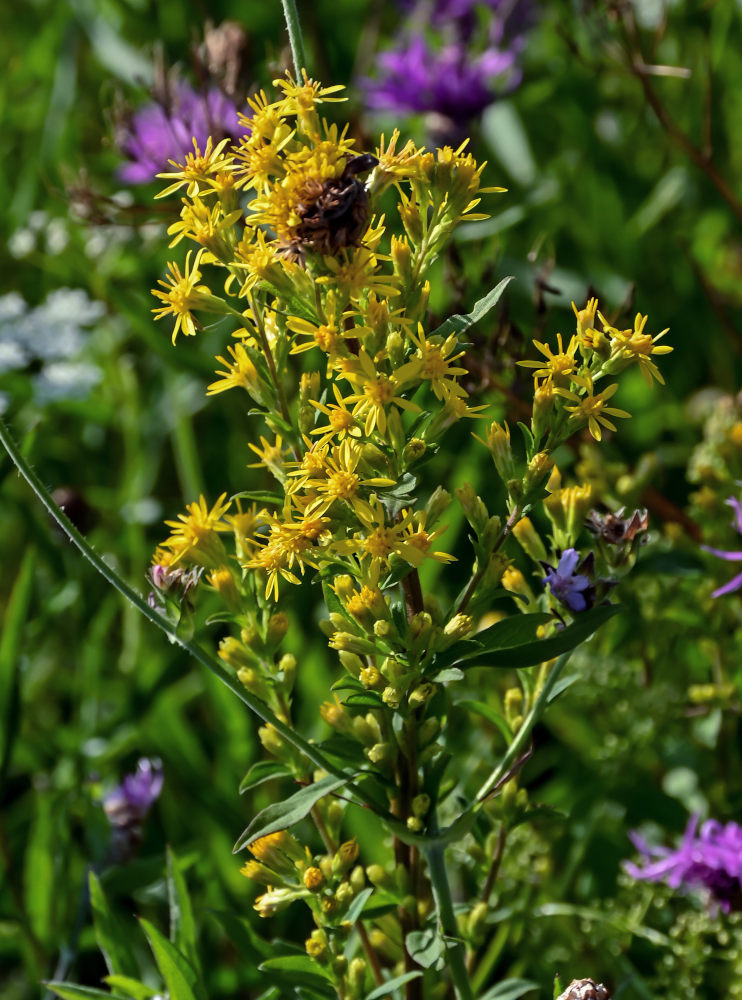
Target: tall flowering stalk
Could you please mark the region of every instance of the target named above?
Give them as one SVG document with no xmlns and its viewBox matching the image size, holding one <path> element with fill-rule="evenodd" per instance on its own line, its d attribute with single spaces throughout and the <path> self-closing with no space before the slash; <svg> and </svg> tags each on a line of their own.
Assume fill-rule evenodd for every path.
<svg viewBox="0 0 742 1000">
<path fill-rule="evenodd" d="M 543 358 L 525 363 L 534 378 L 533 416 L 517 449 L 508 424 L 492 423 L 480 433 L 507 495 L 507 509 L 493 513 L 469 485 L 455 492 L 472 532 L 473 558 L 468 582 L 448 608 L 423 591 L 419 571 L 430 560 L 446 567 L 455 557 L 443 546 L 444 514 L 453 499 L 443 486 L 425 491 L 424 461 L 442 447 L 447 430 L 464 420 L 481 428 L 482 407 L 472 407 L 461 383 L 466 330 L 496 305 L 508 278 L 464 315 L 428 329 L 429 270 L 460 222 L 481 220 L 480 197 L 501 189 L 482 187 L 482 168 L 463 146 L 426 151 L 392 133 L 371 153 L 321 117 L 322 104 L 342 100 L 339 87 L 325 87 L 303 75 L 277 80 L 278 98 L 253 96 L 247 135 L 234 145 L 207 143 L 166 174 L 165 195 L 181 194 L 181 217 L 169 228 L 173 247 L 185 238 L 197 245 L 155 290 L 158 318 L 174 318 L 173 337 L 197 335 L 204 316 L 226 316 L 234 327 L 207 394 L 236 390 L 251 397 L 250 458 L 273 482 L 273 491 L 224 493 L 211 503 L 203 496 L 174 521 L 153 559 L 151 601 L 187 631 L 199 589 L 216 592 L 232 631 L 219 645 L 218 657 L 265 721 L 259 739 L 276 764 L 247 777 L 246 788 L 268 774 L 296 781 L 299 790 L 255 816 L 235 847 L 249 852 L 242 873 L 264 887 L 254 907 L 265 918 L 295 903 L 309 907 L 315 922 L 300 973 L 344 998 L 361 998 L 379 983 L 404 985 L 408 997 L 432 996 L 442 976 L 449 976 L 458 997 L 468 999 L 488 978 L 477 957 L 491 913 L 490 899 L 512 811 L 500 809 L 493 796 L 506 785 L 514 793 L 533 727 L 544 712 L 571 650 L 616 611 L 605 599 L 614 578 L 599 576 L 595 555 L 576 548 L 592 499 L 588 486 L 563 486 L 552 455 L 568 437 L 584 429 L 597 441 L 628 413 L 614 406 L 615 375 L 637 363 L 648 380 L 662 380 L 653 358 L 669 349 L 645 332 L 646 316 L 621 330 L 603 317 L 594 298 L 576 312 L 576 330 L 566 345 L 535 344 Z M 324 631 L 338 676 L 321 714 L 335 734 L 319 746 L 296 733 L 292 703 L 298 661 L 280 648 L 290 623 L 282 603 L 284 591 L 306 581 L 321 589 L 326 607 Z M 509 744 L 504 753 L 480 748 L 484 766 L 470 772 L 452 757 L 446 721 L 472 666 L 540 668 L 506 693 L 503 722 Z M 444 851 L 447 844 L 467 838 L 476 822 L 481 843 L 499 836 L 501 846 L 479 866 L 482 891 L 455 911 Z M 346 802 L 360 803 L 390 837 L 388 863 L 364 866 L 357 843 L 343 833 Z M 513 613 L 481 629 L 481 613 L 510 593 Z M 527 515 L 541 505 L 553 528 L 549 551 Z M 533 564 L 529 579 L 506 552 L 512 534 Z M 309 816 L 320 838 L 307 844 L 288 830 Z M 380 198 L 397 196 L 396 218 L 379 215 Z"/>
</svg>

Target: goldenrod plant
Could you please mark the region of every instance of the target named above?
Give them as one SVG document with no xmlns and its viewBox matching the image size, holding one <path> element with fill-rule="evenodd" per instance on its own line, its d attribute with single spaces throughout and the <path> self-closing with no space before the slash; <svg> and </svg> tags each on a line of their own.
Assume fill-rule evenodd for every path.
<svg viewBox="0 0 742 1000">
<path fill-rule="evenodd" d="M 348 129 L 323 117 L 343 91 L 310 78 L 300 58 L 295 71 L 252 97 L 242 139 L 198 145 L 166 174 L 163 196 L 180 195 L 180 216 L 168 229 L 172 247 L 193 243 L 154 290 L 157 320 L 172 321 L 173 344 L 221 318 L 226 335 L 207 394 L 246 393 L 244 480 L 217 483 L 211 497 L 191 498 L 153 555 L 149 604 L 114 581 L 142 610 L 221 677 L 264 722 L 258 734 L 267 756 L 244 781 L 245 789 L 269 777 L 293 781 L 295 790 L 255 815 L 235 844 L 247 880 L 261 887 L 253 906 L 266 920 L 289 906 L 308 907 L 314 923 L 302 955 L 277 949 L 263 967 L 301 995 L 373 1000 L 402 988 L 408 998 L 520 997 L 532 987 L 526 980 L 492 983 L 490 950 L 483 947 L 498 920 L 492 896 L 507 832 L 528 818 L 530 804 L 518 776 L 532 749 L 532 730 L 562 688 L 568 656 L 618 610 L 608 598 L 647 526 L 646 512 L 591 516 L 593 545 L 581 538 L 595 499 L 588 483 L 564 484 L 554 456 L 567 439 L 585 430 L 597 442 L 629 413 L 613 404 L 621 372 L 636 365 L 649 383 L 664 381 L 655 360 L 671 349 L 648 331 L 644 314 L 623 330 L 605 318 L 595 297 L 575 308 L 575 333 L 534 345 L 542 357 L 519 362 L 534 377 L 531 424 L 492 420 L 486 405 L 472 405 L 465 387 L 467 330 L 494 309 L 510 280 L 506 275 L 470 311 L 430 328 L 430 270 L 460 224 L 481 221 L 501 188 L 491 186 L 465 144 L 430 151 L 391 133 L 372 150 L 359 148 Z M 292 704 L 301 660 L 281 647 L 292 623 L 285 592 L 300 586 L 317 588 L 326 607 L 321 622 L 335 679 L 320 712 L 333 735 L 318 743 L 299 733 Z M 447 432 L 465 421 L 505 499 L 499 510 L 468 485 L 426 485 L 425 462 L 447 450 Z M 480 731 L 476 761 L 463 761 L 449 737 L 451 712 L 466 712 L 472 731 L 482 720 L 482 703 L 463 696 L 472 668 L 514 671 L 491 730 Z M 473 543 L 467 582 L 459 589 L 446 581 L 455 555 L 445 547 L 446 510 L 454 503 L 461 507 Z M 219 595 L 221 638 L 216 657 L 192 642 L 195 609 L 203 590 Z M 380 834 L 387 861 L 367 863 L 345 821 L 359 806 Z M 473 868 L 463 882 L 445 848 L 467 844 Z M 441 564 L 435 591 L 425 592 L 419 571 L 430 561 Z M 98 559 L 97 567 L 111 579 L 117 574 Z"/>
</svg>

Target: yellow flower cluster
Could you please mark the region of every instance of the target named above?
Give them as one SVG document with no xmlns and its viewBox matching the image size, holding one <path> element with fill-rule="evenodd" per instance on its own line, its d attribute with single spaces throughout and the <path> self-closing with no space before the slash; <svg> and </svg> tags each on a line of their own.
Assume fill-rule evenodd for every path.
<svg viewBox="0 0 742 1000">
<path fill-rule="evenodd" d="M 644 332 L 648 317 L 637 314 L 632 329 L 619 329 L 611 325 L 598 309 L 598 300 L 592 297 L 581 310 L 572 302 L 576 318 L 576 331 L 565 348 L 561 334 L 557 334 L 557 352 L 545 343 L 534 341 L 535 346 L 545 359 L 520 361 L 519 365 L 533 369 L 534 386 L 534 411 L 531 429 L 537 444 L 546 436 L 546 450 L 552 450 L 569 434 L 586 426 L 594 439 L 600 442 L 603 428 L 615 431 L 611 418 L 631 416 L 628 412 L 608 404 L 618 388 L 617 382 L 596 393 L 594 383 L 603 377 L 615 375 L 634 363 L 638 364 L 642 375 L 650 386 L 654 380 L 664 384 L 664 380 L 652 357 L 672 352 L 672 347 L 657 343 L 669 330 L 663 330 L 654 337 Z M 601 328 L 596 328 L 596 315 Z"/>
<path fill-rule="evenodd" d="M 373 152 L 359 151 L 347 131 L 320 118 L 321 104 L 342 99 L 339 87 L 325 87 L 305 77 L 275 81 L 281 96 L 271 102 L 263 91 L 251 99 L 246 136 L 230 149 L 225 142 L 197 149 L 165 176 L 169 183 L 161 195 L 182 195 L 181 218 L 169 228 L 173 246 L 186 238 L 199 246 L 194 259 L 188 254 L 183 271 L 175 263 L 155 294 L 161 301 L 155 316 L 174 315 L 176 333 L 196 334 L 201 310 L 232 318 L 235 342 L 218 356 L 219 370 L 208 394 L 243 388 L 262 411 L 273 437 L 249 444 L 259 462 L 281 486 L 284 495 L 273 506 L 256 511 L 250 532 L 235 532 L 235 555 L 228 555 L 221 538 L 230 529 L 224 497 L 210 512 L 203 499 L 179 519 L 157 557 L 222 572 L 227 565 L 247 599 L 246 576 L 258 574 L 264 599 L 277 600 L 281 580 L 298 584 L 306 569 L 346 561 L 363 584 L 398 559 L 415 568 L 426 558 L 451 559 L 433 548 L 440 531 L 406 503 L 411 469 L 447 425 L 475 414 L 458 379 L 466 374 L 456 334 L 435 335 L 424 328 L 429 288 L 425 274 L 456 224 L 477 216 L 482 167 L 462 148 L 425 152 L 394 134 Z M 392 236 L 385 248 L 385 219 L 374 212 L 380 196 L 395 185 L 405 236 Z M 294 363 L 313 366 L 300 377 L 298 412 L 290 405 L 286 373 Z M 215 296 L 201 280 L 206 266 L 223 272 L 223 297 Z M 413 446 L 404 426 L 417 421 Z"/>
</svg>

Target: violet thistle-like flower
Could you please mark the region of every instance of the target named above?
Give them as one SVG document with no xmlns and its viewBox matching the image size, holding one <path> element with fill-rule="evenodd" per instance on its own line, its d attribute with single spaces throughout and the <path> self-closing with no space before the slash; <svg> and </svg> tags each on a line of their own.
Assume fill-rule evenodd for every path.
<svg viewBox="0 0 742 1000">
<path fill-rule="evenodd" d="M 555 598 L 573 612 L 581 612 L 592 606 L 595 597 L 589 575 L 579 571 L 588 568 L 592 560 L 592 553 L 580 562 L 580 555 L 573 547 L 564 550 L 556 567 L 542 561 L 542 565 L 546 572 L 543 582 L 544 586 L 548 585 Z"/>
<path fill-rule="evenodd" d="M 147 183 L 155 179 L 158 173 L 167 170 L 169 160 L 181 161 L 186 154 L 193 151 L 193 139 L 202 150 L 209 137 L 216 143 L 226 137 L 237 139 L 248 131 L 239 123 L 237 106 L 215 86 L 200 92 L 184 81 L 178 81 L 168 87 L 167 99 L 146 104 L 131 115 L 128 123 L 119 130 L 116 143 L 129 160 L 119 170 L 119 179 L 132 184 Z"/>
<path fill-rule="evenodd" d="M 495 81 L 500 80 L 500 93 L 516 87 L 521 75 L 516 68 L 516 52 L 491 48 L 477 56 L 462 42 L 453 42 L 436 50 L 421 36 L 413 36 L 406 45 L 379 54 L 377 61 L 380 72 L 379 78 L 362 81 L 367 93 L 367 106 L 371 109 L 383 109 L 406 113 L 435 113 L 455 122 L 476 117 L 494 101 L 496 94 Z"/>
<path fill-rule="evenodd" d="M 728 497 L 725 503 L 733 509 L 734 515 L 732 523 L 738 533 L 742 535 L 742 502 L 733 497 Z M 742 571 L 727 583 L 714 591 L 711 596 L 715 598 L 739 590 L 742 586 Z M 735 551 L 723 550 L 704 545 L 702 549 L 724 560 L 735 562 L 742 561 L 742 551 Z"/>
<path fill-rule="evenodd" d="M 706 820 L 698 830 L 699 816 L 695 813 L 689 820 L 679 848 L 674 850 L 663 846 L 651 846 L 634 831 L 629 836 L 646 864 L 642 867 L 630 862 L 624 862 L 625 871 L 635 879 L 664 882 L 674 889 L 706 888 L 712 901 L 725 912 L 742 909 L 742 826 L 734 822 L 723 824 L 715 820 Z"/>
</svg>

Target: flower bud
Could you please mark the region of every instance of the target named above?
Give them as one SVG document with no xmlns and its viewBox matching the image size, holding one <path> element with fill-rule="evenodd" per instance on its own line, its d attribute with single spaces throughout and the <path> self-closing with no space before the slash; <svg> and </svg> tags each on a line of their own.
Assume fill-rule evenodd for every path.
<svg viewBox="0 0 742 1000">
<path fill-rule="evenodd" d="M 424 509 L 425 517 L 425 523 L 428 529 L 432 528 L 451 503 L 451 496 L 449 492 L 439 485 L 433 492 L 427 502 Z"/>
<path fill-rule="evenodd" d="M 552 382 L 545 382 L 535 388 L 534 393 L 531 430 L 536 443 L 540 442 L 548 430 L 550 421 L 554 408 L 556 394 Z"/>
<path fill-rule="evenodd" d="M 386 705 L 394 710 L 399 708 L 404 691 L 402 689 L 391 686 L 384 687 L 382 694 L 382 699 Z"/>
<path fill-rule="evenodd" d="M 429 811 L 431 802 L 430 796 L 425 793 L 422 793 L 413 798 L 411 805 L 413 814 L 420 818 L 424 817 Z"/>
<path fill-rule="evenodd" d="M 435 694 L 438 686 L 430 682 L 425 682 L 414 689 L 410 694 L 408 698 L 408 703 L 411 709 L 419 708 L 426 704 Z"/>
<path fill-rule="evenodd" d="M 532 521 L 527 517 L 522 517 L 513 528 L 513 533 L 520 545 L 529 557 L 535 561 L 545 561 L 548 559 L 546 550 L 541 539 L 533 525 Z"/>
<path fill-rule="evenodd" d="M 469 614 L 459 613 L 452 617 L 445 626 L 443 631 L 445 636 L 457 640 L 463 638 L 471 632 L 473 625 L 473 619 Z"/>
<path fill-rule="evenodd" d="M 398 237 L 392 234 L 390 251 L 395 275 L 401 279 L 403 285 L 408 284 L 412 276 L 412 263 L 411 265 L 412 251 L 410 245 L 406 237 Z"/>
<path fill-rule="evenodd" d="M 501 580 L 503 588 L 514 594 L 521 596 L 530 602 L 534 600 L 533 592 L 524 577 L 521 571 L 515 566 L 508 566 L 503 573 Z"/>
<path fill-rule="evenodd" d="M 362 684 L 367 688 L 373 689 L 379 687 L 382 682 L 383 684 L 383 679 L 378 669 L 374 666 L 362 668 L 359 673 L 359 678 Z"/>
<path fill-rule="evenodd" d="M 557 548 L 564 549 L 573 546 L 582 529 L 592 503 L 592 487 L 588 484 L 581 486 L 574 486 L 561 489 L 544 498 L 544 508 L 554 528 L 554 543 Z"/>
<path fill-rule="evenodd" d="M 310 938 L 305 941 L 305 950 L 310 957 L 321 963 L 328 957 L 327 941 L 323 931 L 318 928 L 312 931 Z"/>
<path fill-rule="evenodd" d="M 373 864 L 366 867 L 366 876 L 373 886 L 380 888 L 390 888 L 393 884 L 392 876 L 380 865 Z"/>
<path fill-rule="evenodd" d="M 386 340 L 386 348 L 387 354 L 392 364 L 395 368 L 400 367 L 404 362 L 404 352 L 405 344 L 402 335 L 396 330 L 392 330 L 389 334 Z"/>
<path fill-rule="evenodd" d="M 414 816 L 409 816 L 406 821 L 406 825 L 407 829 L 413 832 L 419 832 L 423 829 L 424 825 L 421 819 Z"/>
<path fill-rule="evenodd" d="M 349 882 L 342 882 L 337 888 L 335 892 L 335 897 L 340 909 L 345 909 L 352 901 L 355 895 L 353 888 Z"/>
<path fill-rule="evenodd" d="M 547 452 L 542 451 L 535 454 L 529 464 L 523 479 L 523 491 L 526 496 L 533 490 L 540 486 L 549 474 L 554 464 L 553 460 Z"/>
<path fill-rule="evenodd" d="M 365 875 L 363 867 L 360 865 L 356 865 L 352 870 L 349 877 L 349 882 L 353 889 L 355 894 L 361 891 L 365 888 Z"/>
<path fill-rule="evenodd" d="M 338 653 L 340 661 L 346 670 L 353 676 L 358 677 L 364 668 L 364 663 L 359 656 L 354 653 L 343 650 Z"/>
<path fill-rule="evenodd" d="M 366 755 L 371 762 L 378 766 L 391 764 L 393 760 L 393 750 L 391 745 L 387 742 L 379 742 L 372 747 L 366 750 Z"/>
<path fill-rule="evenodd" d="M 358 956 L 351 960 L 348 969 L 347 977 L 351 990 L 358 995 L 362 994 L 367 969 L 366 961 L 362 957 Z"/>
<path fill-rule="evenodd" d="M 487 444 L 492 455 L 498 473 L 504 482 L 515 478 L 515 469 L 511 446 L 509 425 L 502 425 L 493 421 L 488 431 Z"/>
<path fill-rule="evenodd" d="M 475 492 L 471 484 L 466 483 L 454 491 L 466 518 L 478 536 L 482 534 L 489 518 L 489 514 L 483 501 Z"/>
<path fill-rule="evenodd" d="M 289 618 L 284 612 L 279 612 L 270 616 L 268 623 L 266 637 L 267 645 L 274 650 L 280 643 L 287 633 L 289 626 Z"/>
<path fill-rule="evenodd" d="M 427 449 L 427 444 L 423 439 L 416 437 L 412 437 L 406 444 L 403 449 L 403 460 L 408 466 L 423 457 Z"/>
<path fill-rule="evenodd" d="M 349 574 L 340 574 L 333 579 L 332 587 L 336 594 L 342 601 L 346 601 L 355 591 L 355 582 Z"/>
<path fill-rule="evenodd" d="M 230 611 L 238 613 L 242 610 L 242 601 L 231 570 L 227 567 L 220 567 L 210 572 L 208 576 L 208 581 L 217 592 Z"/>
<path fill-rule="evenodd" d="M 306 869 L 303 874 L 303 881 L 306 888 L 311 892 L 316 893 L 325 885 L 325 879 L 321 870 L 317 867 L 312 866 Z"/>
</svg>

